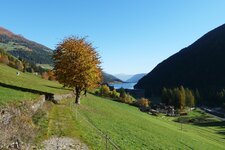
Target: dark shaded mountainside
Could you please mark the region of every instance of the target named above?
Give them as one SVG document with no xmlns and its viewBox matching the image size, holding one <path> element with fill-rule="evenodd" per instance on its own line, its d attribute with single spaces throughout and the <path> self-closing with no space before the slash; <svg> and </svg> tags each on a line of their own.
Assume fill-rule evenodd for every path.
<svg viewBox="0 0 225 150">
<path fill-rule="evenodd" d="M 0 47 L 12 55 L 18 58 L 20 58 L 30 63 L 35 64 L 52 64 L 52 60 L 51 58 L 52 54 L 52 50 L 51 49 L 47 47 L 37 43 L 29 40 L 19 35 L 17 35 L 8 30 L 1 27 L 0 28 Z"/>
<path fill-rule="evenodd" d="M 103 72 L 103 83 L 117 82 L 123 82 L 123 81 L 112 75 L 107 73 Z"/>
<path fill-rule="evenodd" d="M 115 77 L 125 82 L 126 82 L 126 80 L 130 79 L 133 75 L 126 74 L 120 73 L 122 74 L 114 74 Z"/>
<path fill-rule="evenodd" d="M 218 92 L 225 88 L 225 24 L 209 32 L 203 36 L 191 45 L 183 49 L 177 53 L 173 55 L 159 64 L 149 73 L 138 82 L 135 86 L 136 89 L 145 89 L 145 93 L 146 97 L 159 96 L 161 91 L 163 87 L 171 88 L 181 86 L 187 87 L 193 89 L 193 90 L 198 89 L 203 98 L 205 102 L 217 103 L 214 98 L 217 92 Z"/>
<path fill-rule="evenodd" d="M 137 82 L 147 74 L 143 73 L 139 73 L 141 74 L 136 74 L 132 76 L 132 77 L 127 80 L 126 81 L 126 82 L 135 83 Z"/>
</svg>

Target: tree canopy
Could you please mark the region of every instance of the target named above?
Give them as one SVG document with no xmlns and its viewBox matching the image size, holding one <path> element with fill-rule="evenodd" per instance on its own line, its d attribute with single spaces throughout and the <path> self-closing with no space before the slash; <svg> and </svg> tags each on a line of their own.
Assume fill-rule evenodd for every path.
<svg viewBox="0 0 225 150">
<path fill-rule="evenodd" d="M 95 50 L 91 43 L 87 42 L 85 38 L 80 38 L 72 36 L 72 37 L 65 38 L 62 42 L 59 43 L 54 53 L 54 70 L 56 77 L 56 78 L 59 82 L 65 86 L 74 88 L 75 96 L 76 94 L 76 99 L 75 103 L 79 104 L 80 102 L 80 96 L 82 91 L 86 91 L 87 89 L 96 87 L 101 81 L 102 79 L 102 73 L 100 65 L 101 64 L 99 55 Z"/>
<path fill-rule="evenodd" d="M 199 93 L 195 93 L 191 90 L 182 86 L 181 86 L 178 88 L 168 89 L 164 87 L 162 90 L 161 97 L 162 102 L 167 104 L 168 105 L 173 105 L 177 108 L 181 109 L 181 110 L 185 108 L 185 106 L 192 107 L 194 107 L 196 102 L 196 98 L 200 99 L 200 97 Z"/>
</svg>

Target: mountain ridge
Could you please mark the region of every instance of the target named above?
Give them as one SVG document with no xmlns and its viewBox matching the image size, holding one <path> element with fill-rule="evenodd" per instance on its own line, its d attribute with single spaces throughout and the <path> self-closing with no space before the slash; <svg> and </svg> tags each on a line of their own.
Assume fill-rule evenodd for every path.
<svg viewBox="0 0 225 150">
<path fill-rule="evenodd" d="M 117 82 L 123 82 L 123 81 L 113 75 L 107 73 L 103 71 L 102 75 L 103 73 L 103 83 Z"/>
<path fill-rule="evenodd" d="M 224 77 L 225 75 L 225 71 L 221 68 L 225 68 L 224 57 L 225 59 L 225 24 L 224 24 L 210 31 L 205 34 L 192 44 L 182 49 L 178 52 L 166 59 L 160 63 L 150 72 L 138 82 L 135 86 L 135 88 L 145 89 L 147 98 L 155 95 L 160 95 L 160 92 L 163 87 L 168 87 L 168 88 L 181 86 L 182 85 L 189 88 L 194 89 L 199 89 L 203 95 L 209 95 L 209 91 L 211 91 L 211 96 L 225 87 L 225 81 Z"/>
<path fill-rule="evenodd" d="M 123 82 L 127 82 L 125 81 L 127 80 L 133 76 L 134 75 L 121 73 L 120 74 L 116 74 L 112 75 L 119 79 L 123 81 Z"/>
<path fill-rule="evenodd" d="M 2 48 L 8 52 L 9 53 L 18 58 L 18 57 L 30 63 L 35 64 L 52 64 L 52 58 L 51 60 L 52 53 L 52 49 L 49 48 L 43 45 L 33 41 L 29 40 L 24 37 L 20 35 L 18 35 L 2 27 L 0 27 L 0 48 Z"/>
<path fill-rule="evenodd" d="M 132 77 L 127 80 L 126 81 L 126 82 L 130 82 L 135 83 L 137 82 L 147 74 L 145 73 L 138 73 L 140 74 L 136 74 L 132 76 Z"/>
</svg>

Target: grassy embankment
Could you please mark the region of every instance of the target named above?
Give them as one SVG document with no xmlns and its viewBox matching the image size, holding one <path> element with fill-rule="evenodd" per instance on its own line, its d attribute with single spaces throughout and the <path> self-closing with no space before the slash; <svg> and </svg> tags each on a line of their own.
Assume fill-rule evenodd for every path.
<svg viewBox="0 0 225 150">
<path fill-rule="evenodd" d="M 82 103 L 77 110 L 77 116 L 74 106 L 71 106 L 71 100 L 64 100 L 60 105 L 54 105 L 49 102 L 45 108 L 46 113 L 40 111 L 32 119 L 42 128 L 37 136 L 36 141 L 39 142 L 52 136 L 65 136 L 77 138 L 88 144 L 91 149 L 105 149 L 105 141 L 93 126 L 93 125 L 109 135 L 114 142 L 122 149 L 202 149 L 224 149 L 225 141 L 224 122 L 221 122 L 213 120 L 209 123 L 189 124 L 183 124 L 181 129 L 181 124 L 173 121 L 174 118 L 162 116 L 151 116 L 145 113 L 140 112 L 138 108 L 91 95 L 87 95 L 89 96 L 82 99 Z M 16 76 L 17 70 L 8 67 L 0 63 L 0 82 L 6 84 L 29 89 L 33 89 L 53 93 L 65 93 L 69 90 L 62 89 L 60 84 L 41 79 L 39 76 L 27 73 L 22 73 L 18 76 Z M 17 101 L 33 99 L 39 95 L 33 94 L 28 92 L 24 92 L 9 88 L 0 87 L 0 103 L 5 103 L 13 101 Z M 199 113 L 195 112 L 191 117 L 198 117 Z"/>
<path fill-rule="evenodd" d="M 27 89 L 31 89 L 44 92 L 61 94 L 71 92 L 66 89 L 62 88 L 62 85 L 57 82 L 50 81 L 42 79 L 41 78 L 40 76 L 37 76 L 30 73 L 22 73 L 21 71 L 19 76 L 16 75 L 17 70 L 7 66 L 3 64 L 0 64 L 0 83 L 7 84 L 5 85 L 15 86 L 12 88 L 8 88 L 0 86 L 0 105 L 3 104 L 10 102 L 20 101 L 27 100 L 31 100 L 36 98 L 40 95 L 29 92 L 20 91 L 20 87 Z"/>
<path fill-rule="evenodd" d="M 80 139 L 89 145 L 90 148 L 95 149 L 105 149 L 105 141 L 96 130 L 89 122 L 109 135 L 114 142 L 122 149 L 195 149 L 225 149 L 224 122 L 212 120 L 212 122 L 199 124 L 182 124 L 182 131 L 181 128 L 181 124 L 173 121 L 174 118 L 162 116 L 152 116 L 139 111 L 138 108 L 91 95 L 89 95 L 82 99 L 82 104 L 79 106 L 77 116 L 74 106 L 71 106 L 71 100 L 65 100 L 59 105 L 53 105 L 48 117 L 49 119 L 46 137 L 50 137 L 53 135 L 75 137 Z M 198 111 L 191 113 L 190 117 L 198 117 L 201 115 Z"/>
</svg>

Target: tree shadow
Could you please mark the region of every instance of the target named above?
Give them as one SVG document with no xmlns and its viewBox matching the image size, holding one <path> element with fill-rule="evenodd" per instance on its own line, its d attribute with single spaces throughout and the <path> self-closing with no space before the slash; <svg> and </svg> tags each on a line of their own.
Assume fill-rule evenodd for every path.
<svg viewBox="0 0 225 150">
<path fill-rule="evenodd" d="M 217 133 L 224 135 L 225 137 L 225 131 L 220 131 Z"/>
<path fill-rule="evenodd" d="M 204 127 L 218 127 L 225 128 L 225 121 L 212 121 L 212 122 L 199 123 L 195 123 L 193 124 L 199 126 Z"/>
<path fill-rule="evenodd" d="M 225 121 L 216 121 L 212 122 L 200 123 L 197 123 L 193 124 L 201 127 L 217 127 L 216 132 L 216 133 L 221 135 L 224 137 L 221 139 L 225 139 L 225 129 L 224 131 L 225 127 Z"/>
</svg>

